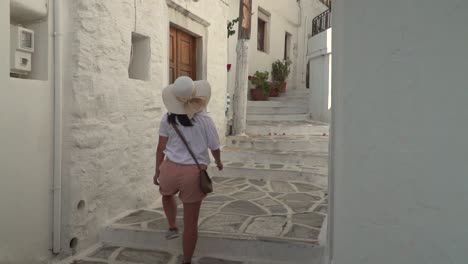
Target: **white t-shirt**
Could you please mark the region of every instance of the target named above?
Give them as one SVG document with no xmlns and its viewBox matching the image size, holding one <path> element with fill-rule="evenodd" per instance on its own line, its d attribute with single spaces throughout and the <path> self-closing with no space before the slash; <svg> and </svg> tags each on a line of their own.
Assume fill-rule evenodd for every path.
<svg viewBox="0 0 468 264">
<path fill-rule="evenodd" d="M 211 117 L 206 112 L 195 114 L 192 121 L 193 125 L 192 127 L 186 127 L 179 124 L 178 127 L 188 142 L 190 147 L 195 154 L 200 164 L 209 165 L 210 161 L 209 150 L 216 150 L 220 148 L 219 137 L 214 123 Z M 176 163 L 183 164 L 195 164 L 194 160 L 172 126 L 168 121 L 168 115 L 164 115 L 161 121 L 159 133 L 160 136 L 168 137 L 168 141 L 164 153 L 168 159 Z"/>
</svg>

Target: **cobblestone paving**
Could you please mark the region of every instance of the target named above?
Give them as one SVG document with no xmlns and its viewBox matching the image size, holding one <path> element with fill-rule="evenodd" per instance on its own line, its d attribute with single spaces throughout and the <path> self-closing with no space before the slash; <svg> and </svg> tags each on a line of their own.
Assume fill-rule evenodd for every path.
<svg viewBox="0 0 468 264">
<path fill-rule="evenodd" d="M 306 241 L 312 243 L 318 243 L 318 236 L 327 212 L 328 205 L 325 190 L 321 187 L 304 182 L 286 181 L 269 181 L 240 178 L 230 178 L 214 177 L 215 193 L 207 197 L 203 203 L 200 218 L 200 231 L 201 235 L 210 233 L 234 235 L 249 238 L 269 238 Z M 162 208 L 157 208 L 137 211 L 117 221 L 113 226 L 127 228 L 147 230 L 165 231 L 168 227 Z M 180 226 L 182 223 L 183 211 L 180 204 L 178 218 Z"/>
<path fill-rule="evenodd" d="M 183 262 L 182 256 L 170 252 L 157 250 L 144 250 L 106 246 L 97 250 L 93 253 L 79 260 L 75 260 L 70 264 L 179 264 Z M 192 263 L 195 264 L 248 264 L 244 262 L 207 257 L 195 257 Z"/>
</svg>

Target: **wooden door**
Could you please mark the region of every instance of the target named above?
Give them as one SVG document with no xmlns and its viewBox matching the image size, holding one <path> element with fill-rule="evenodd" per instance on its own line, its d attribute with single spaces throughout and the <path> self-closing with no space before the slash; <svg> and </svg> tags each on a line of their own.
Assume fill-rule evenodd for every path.
<svg viewBox="0 0 468 264">
<path fill-rule="evenodd" d="M 169 73 L 169 79 L 170 83 L 173 83 L 175 79 L 181 76 L 188 76 L 195 80 L 197 76 L 196 69 L 196 39 L 192 36 L 178 29 L 171 27 L 170 30 L 170 36 Z"/>
</svg>

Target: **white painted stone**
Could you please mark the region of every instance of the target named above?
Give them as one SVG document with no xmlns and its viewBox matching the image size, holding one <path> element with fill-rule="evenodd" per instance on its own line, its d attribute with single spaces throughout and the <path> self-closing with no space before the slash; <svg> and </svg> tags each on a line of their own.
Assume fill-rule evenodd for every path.
<svg viewBox="0 0 468 264">
<path fill-rule="evenodd" d="M 227 48 L 225 24 L 228 16 L 229 6 L 222 0 L 191 2 L 180 0 L 156 1 L 68 1 L 66 6 L 72 15 L 64 17 L 68 35 L 65 78 L 66 88 L 65 116 L 69 126 L 65 127 L 66 141 L 64 166 L 65 198 L 64 248 L 68 249 L 68 241 L 72 236 L 79 239 L 78 250 L 84 249 L 97 241 L 97 229 L 105 224 L 108 220 L 124 211 L 147 206 L 155 201 L 160 194 L 152 183 L 155 163 L 155 152 L 159 122 L 165 111 L 161 98 L 161 91 L 168 83 L 169 22 L 205 38 L 200 42 L 199 78 L 207 79 L 214 89 L 209 109 L 222 138 L 225 133 L 226 79 Z M 148 81 L 129 79 L 128 74 L 132 32 L 149 37 L 151 49 L 150 68 Z M 76 211 L 78 200 L 84 200 L 90 205 L 96 205 L 94 210 Z"/>
<path fill-rule="evenodd" d="M 310 38 L 308 42 L 309 52 L 307 56 L 310 63 L 310 88 L 309 103 L 312 119 L 325 122 L 330 122 L 331 116 L 331 77 L 332 79 L 331 71 L 332 49 L 332 30 L 331 28 Z"/>
<path fill-rule="evenodd" d="M 241 135 L 245 133 L 247 117 L 247 109 L 248 83 L 248 71 L 249 63 L 248 65 L 249 53 L 249 39 L 239 39 L 237 44 L 236 61 L 237 68 L 236 73 L 234 96 L 233 113 L 233 125 L 232 129 L 234 135 Z"/>
<path fill-rule="evenodd" d="M 329 127 L 326 125 L 318 125 L 306 124 L 299 122 L 271 122 L 253 121 L 249 121 L 246 131 L 247 135 L 311 135 L 320 136 L 325 134 L 328 135 L 329 131 Z"/>
<path fill-rule="evenodd" d="M 326 168 L 316 168 L 315 170 L 307 171 L 304 169 L 286 169 L 278 170 L 263 168 L 265 169 L 255 168 L 255 166 L 242 167 L 242 168 L 226 166 L 222 172 L 219 172 L 215 167 L 210 167 L 209 170 L 211 176 L 234 177 L 240 176 L 245 178 L 254 179 L 277 180 L 281 181 L 288 180 L 294 180 L 308 182 L 315 184 L 322 187 L 327 186 L 328 182 L 328 177 L 327 179 L 328 171 Z"/>
<path fill-rule="evenodd" d="M 307 114 L 309 109 L 305 106 L 299 106 L 295 105 L 287 106 L 275 106 L 271 107 L 267 106 L 262 107 L 260 106 L 252 106 L 250 105 L 247 110 L 248 114 L 266 115 L 283 114 Z"/>
<path fill-rule="evenodd" d="M 315 245 L 311 243 L 298 242 L 273 239 L 258 239 L 253 235 L 242 238 L 234 234 L 230 236 L 205 233 L 199 233 L 199 238 L 195 255 L 212 255 L 215 251 L 217 256 L 245 261 L 254 261 L 254 263 L 276 263 L 303 264 L 305 259 L 310 263 L 319 263 L 324 253 L 324 247 Z M 179 252 L 181 252 L 182 242 L 178 239 L 167 241 L 164 237 L 164 232 L 148 231 L 143 231 L 120 228 L 112 228 L 108 227 L 101 234 L 104 243 L 122 247 L 126 247 L 144 249 L 152 249 L 157 248 Z"/>
<path fill-rule="evenodd" d="M 252 0 L 252 28 L 249 55 L 249 74 L 251 75 L 256 71 L 267 71 L 271 72 L 271 65 L 275 60 L 284 58 L 285 34 L 287 31 L 291 36 L 291 45 L 289 53 L 292 64 L 290 76 L 288 80 L 288 90 L 292 90 L 297 87 L 301 88 L 305 87 L 306 75 L 306 66 L 307 40 L 312 28 L 312 19 L 327 8 L 317 0 L 307 1 L 275 1 L 273 5 L 271 0 Z M 261 8 L 270 14 L 269 24 L 269 37 L 266 38 L 267 44 L 267 52 L 262 52 L 257 49 L 257 31 L 259 8 Z M 228 63 L 232 63 L 232 68 L 229 74 L 229 93 L 232 94 L 235 89 L 236 63 L 236 55 L 237 33 L 229 38 L 229 56 Z M 230 1 L 230 7 L 229 20 L 233 20 L 239 16 L 239 1 Z"/>
<path fill-rule="evenodd" d="M 22 22 L 30 22 L 39 20 L 47 17 L 48 9 L 48 0 L 10 0 L 10 14 L 14 20 Z"/>
<path fill-rule="evenodd" d="M 247 116 L 247 120 L 250 121 L 303 121 L 308 120 L 309 114 L 275 114 L 271 115 L 259 114 L 252 114 L 250 112 Z"/>
<path fill-rule="evenodd" d="M 248 104 L 249 107 L 307 107 L 307 104 L 299 105 L 293 102 L 283 101 L 273 101 L 269 100 L 271 101 L 249 101 Z"/>
<path fill-rule="evenodd" d="M 258 151 L 266 150 L 278 152 L 283 152 L 287 153 L 293 151 L 307 151 L 311 153 L 328 153 L 328 137 L 320 136 L 295 136 L 291 137 L 281 136 L 244 136 L 240 137 L 229 137 L 226 141 L 226 147 L 231 148 L 240 148 L 246 150 L 260 150 Z"/>
<path fill-rule="evenodd" d="M 291 151 L 287 152 L 271 151 L 257 151 L 237 149 L 223 149 L 223 160 L 231 162 L 248 162 L 253 160 L 260 163 L 273 163 L 279 164 L 283 163 L 288 164 L 295 164 L 307 166 L 321 166 L 326 167 L 328 159 L 328 152 L 323 152 L 315 153 L 307 151 Z"/>
<path fill-rule="evenodd" d="M 281 97 L 272 97 L 268 99 L 272 101 L 287 102 L 293 102 L 297 104 L 297 105 L 301 105 L 306 106 L 308 102 L 308 98 L 304 96 L 287 96 L 289 97 L 283 96 L 279 96 Z"/>
</svg>

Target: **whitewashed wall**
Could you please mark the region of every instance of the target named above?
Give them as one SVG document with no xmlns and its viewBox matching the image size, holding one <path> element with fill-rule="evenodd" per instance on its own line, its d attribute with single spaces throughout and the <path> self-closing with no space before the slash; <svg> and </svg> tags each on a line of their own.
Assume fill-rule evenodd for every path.
<svg viewBox="0 0 468 264">
<path fill-rule="evenodd" d="M 26 20 L 32 21 L 35 20 L 40 19 L 47 15 L 48 11 L 48 0 L 9 0 L 10 4 L 11 14 L 18 18 L 27 18 Z M 4 1 L 7 2 L 9 1 Z"/>
<path fill-rule="evenodd" d="M 66 108 L 65 147 L 64 174 L 66 207 L 64 214 L 64 248 L 74 236 L 79 240 L 78 250 L 84 249 L 97 241 L 98 230 L 104 226 L 108 220 L 126 211 L 149 205 L 155 202 L 159 195 L 157 189 L 152 183 L 158 127 L 161 117 L 166 112 L 160 97 L 162 88 L 168 84 L 169 12 L 166 1 L 147 1 L 137 0 L 135 9 L 134 0 L 110 1 L 70 1 L 68 3 L 72 22 L 69 26 L 68 52 L 66 71 Z M 206 76 L 213 88 L 213 96 L 210 109 L 222 136 L 225 128 L 224 112 L 226 101 L 226 69 L 227 57 L 226 24 L 229 9 L 227 3 L 221 0 L 196 2 L 181 0 L 173 0 L 180 7 L 207 21 L 210 25 L 206 28 L 207 40 Z M 149 82 L 129 79 L 127 71 L 129 60 L 132 31 L 151 37 L 151 69 Z M 81 199 L 87 204 L 84 209 L 78 210 L 77 205 Z"/>
<path fill-rule="evenodd" d="M 311 117 L 314 120 L 330 123 L 331 111 L 331 89 L 332 85 L 331 81 L 332 77 L 331 75 L 332 63 L 332 30 L 331 28 L 308 39 L 308 52 L 307 57 L 310 64 L 310 95 L 309 106 Z"/>
<path fill-rule="evenodd" d="M 46 263 L 50 257 L 52 207 L 51 207 L 53 160 L 53 89 L 51 79 L 51 67 L 47 62 L 52 50 L 45 54 L 45 68 L 49 67 L 49 75 L 43 80 L 29 80 L 10 78 L 10 14 L 9 1 L 0 1 L 0 70 L 0 207 L 0 264 L 21 264 Z M 36 40 L 41 42 L 44 37 L 50 45 L 52 38 L 46 33 L 36 35 Z"/>
<path fill-rule="evenodd" d="M 292 89 L 305 89 L 307 41 L 309 35 L 311 31 L 312 22 L 312 18 L 324 11 L 327 8 L 317 0 L 301 0 L 301 9 L 296 0 L 252 0 L 252 24 L 251 39 L 249 43 L 249 74 L 253 74 L 256 71 L 267 71 L 271 73 L 271 65 L 275 60 L 284 58 L 285 32 L 291 33 L 291 49 L 290 54 L 292 62 L 291 73 L 288 82 L 288 86 Z M 269 49 L 268 53 L 257 50 L 257 38 L 258 8 L 260 7 L 271 13 L 270 20 Z M 232 65 L 232 69 L 229 74 L 229 91 L 233 93 L 235 84 L 236 46 L 238 37 L 237 33 L 229 38 L 229 61 Z M 239 15 L 239 1 L 231 1 L 229 20 L 236 19 Z M 238 29 L 237 23 L 234 29 Z"/>
<path fill-rule="evenodd" d="M 464 0 L 440 1 L 436 0 L 390 1 L 360 0 L 356 1 L 336 0 L 333 7 L 334 16 L 333 27 L 333 62 L 332 177 L 332 255 L 334 264 L 385 264 L 408 263 L 417 264 L 466 263 L 468 258 L 468 237 L 467 233 L 468 213 L 468 162 L 468 103 L 467 75 L 468 63 L 467 45 L 468 41 L 468 2 Z"/>
</svg>

